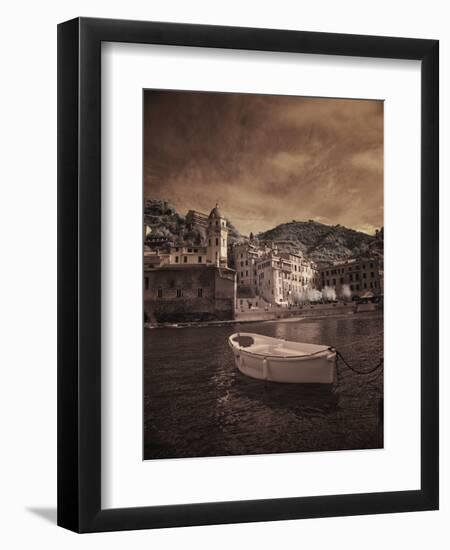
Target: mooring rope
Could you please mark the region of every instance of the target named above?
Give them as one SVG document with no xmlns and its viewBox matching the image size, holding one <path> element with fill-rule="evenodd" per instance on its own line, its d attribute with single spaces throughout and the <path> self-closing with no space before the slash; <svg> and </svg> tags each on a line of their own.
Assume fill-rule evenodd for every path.
<svg viewBox="0 0 450 550">
<path fill-rule="evenodd" d="M 346 366 L 352 371 L 358 374 L 364 375 L 366 374 L 370 374 L 374 372 L 382 366 L 384 361 L 382 357 L 379 362 L 372 368 L 366 371 L 367 370 L 360 370 L 349 364 L 348 362 L 339 351 L 334 348 L 330 348 L 330 350 L 332 350 L 336 352 L 336 356 L 341 359 Z"/>
</svg>

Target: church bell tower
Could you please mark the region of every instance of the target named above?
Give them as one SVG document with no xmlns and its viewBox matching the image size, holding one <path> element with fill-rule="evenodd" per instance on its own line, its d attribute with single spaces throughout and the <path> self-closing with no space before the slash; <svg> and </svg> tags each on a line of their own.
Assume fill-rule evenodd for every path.
<svg viewBox="0 0 450 550">
<path fill-rule="evenodd" d="M 227 267 L 227 241 L 228 237 L 227 220 L 222 216 L 217 203 L 214 209 L 212 209 L 208 219 L 207 236 L 207 263 L 220 267 Z"/>
</svg>

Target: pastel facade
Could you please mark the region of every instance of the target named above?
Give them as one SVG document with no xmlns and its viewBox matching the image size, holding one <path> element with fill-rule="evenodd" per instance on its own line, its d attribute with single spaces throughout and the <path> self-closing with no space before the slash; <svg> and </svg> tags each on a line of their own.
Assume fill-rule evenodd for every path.
<svg viewBox="0 0 450 550">
<path fill-rule="evenodd" d="M 249 287 L 255 289 L 257 288 L 257 277 L 256 264 L 263 254 L 263 251 L 251 242 L 247 243 L 238 243 L 233 248 L 234 267 L 236 268 L 237 276 L 238 286 L 243 287 Z"/>
<path fill-rule="evenodd" d="M 237 275 L 238 298 L 241 293 L 245 296 L 245 289 L 249 289 L 254 296 L 262 298 L 268 304 L 287 305 L 293 302 L 295 293 L 307 288 L 316 288 L 318 283 L 317 269 L 314 263 L 305 259 L 301 253 L 296 254 L 290 253 L 279 253 L 273 243 L 260 243 L 252 240 L 245 243 L 239 243 L 233 247 L 233 253 L 234 263 Z"/>
<path fill-rule="evenodd" d="M 346 285 L 350 290 L 353 295 L 360 296 L 371 292 L 375 295 L 379 295 L 383 294 L 383 263 L 376 258 L 362 259 L 352 259 L 342 262 L 336 262 L 332 264 L 320 267 L 320 280 L 322 288 L 326 286 L 334 288 L 338 297 L 343 294 L 343 286 Z"/>
</svg>

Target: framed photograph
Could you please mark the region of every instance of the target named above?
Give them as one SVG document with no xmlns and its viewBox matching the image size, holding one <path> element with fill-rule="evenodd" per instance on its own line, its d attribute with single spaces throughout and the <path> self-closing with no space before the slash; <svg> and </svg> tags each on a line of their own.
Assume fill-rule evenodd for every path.
<svg viewBox="0 0 450 550">
<path fill-rule="evenodd" d="M 438 509 L 438 41 L 262 29 L 78 18 L 58 26 L 58 525 L 79 532 L 89 532 L 429 510 Z"/>
</svg>

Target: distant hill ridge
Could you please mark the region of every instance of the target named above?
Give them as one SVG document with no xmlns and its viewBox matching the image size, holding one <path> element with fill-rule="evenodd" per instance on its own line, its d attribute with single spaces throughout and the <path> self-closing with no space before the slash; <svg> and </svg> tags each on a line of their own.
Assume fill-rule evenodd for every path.
<svg viewBox="0 0 450 550">
<path fill-rule="evenodd" d="M 339 225 L 331 226 L 312 220 L 307 221 L 295 221 L 281 224 L 271 229 L 256 235 L 255 239 L 262 241 L 275 241 L 279 250 L 293 252 L 300 249 L 306 257 L 319 263 L 326 263 L 361 256 L 383 256 L 383 243 L 382 239 Z M 168 246 L 172 244 L 200 245 L 206 238 L 206 230 L 202 226 L 189 230 L 186 225 L 185 216 L 178 213 L 175 208 L 168 201 L 151 199 L 146 199 L 144 205 L 144 223 L 151 228 L 151 236 L 165 238 Z M 229 244 L 249 240 L 241 234 L 228 219 Z"/>
<path fill-rule="evenodd" d="M 331 226 L 312 220 L 307 221 L 294 221 L 278 225 L 274 228 L 258 234 L 257 239 L 277 242 L 279 248 L 289 251 L 300 249 L 306 257 L 317 262 L 328 262 L 344 260 L 353 257 L 368 255 L 378 256 L 383 254 L 383 241 L 374 236 L 339 225 Z"/>
</svg>

